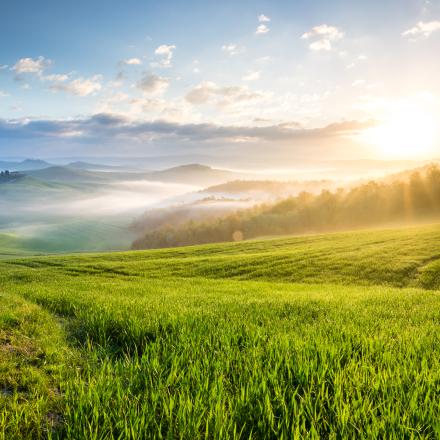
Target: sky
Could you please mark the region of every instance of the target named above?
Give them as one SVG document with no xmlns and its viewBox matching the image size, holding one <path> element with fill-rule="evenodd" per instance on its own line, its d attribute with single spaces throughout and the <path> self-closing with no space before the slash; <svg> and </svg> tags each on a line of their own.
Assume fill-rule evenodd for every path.
<svg viewBox="0 0 440 440">
<path fill-rule="evenodd" d="M 0 4 L 0 157 L 135 157 L 168 156 L 221 158 L 231 166 L 249 161 L 266 165 L 283 166 L 302 160 L 341 159 L 439 159 L 440 93 L 440 0 L 302 1 L 285 0 L 249 1 L 193 1 L 77 0 L 73 3 L 50 0 L 16 0 Z"/>
</svg>

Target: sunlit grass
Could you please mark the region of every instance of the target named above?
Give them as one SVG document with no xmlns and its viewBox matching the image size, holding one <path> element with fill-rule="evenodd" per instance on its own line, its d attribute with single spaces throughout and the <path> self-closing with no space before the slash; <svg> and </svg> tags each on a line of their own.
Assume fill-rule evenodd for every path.
<svg viewBox="0 0 440 440">
<path fill-rule="evenodd" d="M 31 258 L 0 262 L 2 301 L 0 327 L 6 334 L 17 319 L 22 323 L 14 330 L 18 342 L 23 335 L 44 353 L 47 360 L 33 366 L 39 378 L 31 396 L 8 384 L 11 395 L 2 400 L 1 427 L 4 438 L 60 437 L 74 439 L 141 438 L 277 438 L 438 438 L 440 434 L 440 306 L 437 245 L 440 227 L 432 226 L 416 229 L 338 234 L 134 253 Z M 2 353 L 4 377 L 13 377 L 13 362 Z M 34 374 L 22 368 L 15 380 L 28 382 Z M 21 362 L 27 363 L 32 356 L 20 355 Z M 13 395 L 17 403 L 10 404 Z"/>
</svg>

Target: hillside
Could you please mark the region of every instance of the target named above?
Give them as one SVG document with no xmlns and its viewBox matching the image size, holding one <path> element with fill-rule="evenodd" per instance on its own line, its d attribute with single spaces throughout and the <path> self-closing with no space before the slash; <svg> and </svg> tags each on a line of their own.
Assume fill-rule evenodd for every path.
<svg viewBox="0 0 440 440">
<path fill-rule="evenodd" d="M 70 168 L 77 169 L 92 171 L 124 171 L 125 169 L 124 167 L 120 166 L 105 165 L 101 164 L 92 163 L 81 161 L 75 161 L 77 162 L 72 162 L 67 164 L 66 167 Z"/>
<path fill-rule="evenodd" d="M 12 161 L 0 161 L 0 170 L 19 171 L 24 171 L 42 169 L 48 168 L 52 166 L 51 164 L 43 160 L 37 159 L 26 159 L 20 162 Z"/>
<path fill-rule="evenodd" d="M 209 193 L 238 194 L 261 193 L 265 193 L 277 196 L 295 195 L 300 192 L 305 191 L 314 193 L 322 191 L 324 189 L 331 189 L 335 187 L 336 183 L 330 180 L 306 181 L 284 181 L 262 180 L 236 180 L 212 186 L 205 189 L 202 191 Z"/>
<path fill-rule="evenodd" d="M 207 198 L 197 199 L 186 203 L 176 204 L 163 208 L 149 209 L 133 221 L 130 228 L 135 232 L 135 237 L 138 237 L 157 229 L 180 226 L 192 221 L 198 221 L 215 220 L 239 209 L 248 207 L 254 203 L 248 200 L 232 199 L 225 198 L 205 197 Z M 186 194 L 180 198 L 189 198 Z"/>
<path fill-rule="evenodd" d="M 128 181 L 139 181 L 143 180 L 152 181 L 168 182 L 200 186 L 201 187 L 216 184 L 223 183 L 229 180 L 239 178 L 240 174 L 225 170 L 220 170 L 201 165 L 186 165 L 158 171 L 147 171 L 125 172 L 123 169 L 114 167 L 102 168 L 96 164 L 97 169 L 92 169 L 92 164 L 87 164 L 80 162 L 64 166 L 53 166 L 43 169 L 39 169 L 27 171 L 26 174 L 41 180 L 47 181 L 70 182 L 95 182 Z"/>
<path fill-rule="evenodd" d="M 174 226 L 165 226 L 146 233 L 133 243 L 133 249 L 171 247 L 246 239 L 270 235 L 297 234 L 343 230 L 398 223 L 407 223 L 440 219 L 440 170 L 438 166 L 431 165 L 422 169 L 405 173 L 389 181 L 373 181 L 360 185 L 334 191 L 324 190 L 319 194 L 303 192 L 296 196 L 286 198 L 274 203 L 244 209 L 228 215 L 211 220 L 193 221 Z"/>
<path fill-rule="evenodd" d="M 48 180 L 47 181 L 36 178 L 31 176 L 26 173 L 20 173 L 20 179 L 14 180 L 13 184 L 8 187 L 3 187 L 2 191 L 12 191 L 16 192 L 20 191 L 45 190 L 66 190 L 73 187 L 70 182 L 66 182 L 66 183 Z M 2 196 L 6 193 L 2 192 Z"/>
<path fill-rule="evenodd" d="M 45 267 L 46 261 L 62 267 L 67 263 L 83 273 L 108 272 L 122 268 L 127 275 L 144 278 L 169 277 L 200 277 L 218 279 L 256 280 L 303 283 L 325 283 L 363 285 L 385 284 L 397 287 L 409 287 L 440 288 L 440 254 L 438 250 L 440 239 L 440 225 L 390 229 L 296 236 L 232 243 L 196 246 L 157 250 L 62 257 L 47 257 L 42 260 L 41 267 Z M 40 267 L 37 259 L 31 264 Z"/>
<path fill-rule="evenodd" d="M 78 164 L 78 168 L 55 166 L 21 173 L 19 178 L 11 172 L 6 176 L 0 176 L 0 233 L 13 238 L 17 250 L 24 253 L 94 251 L 129 249 L 136 236 L 129 228 L 134 218 L 141 215 L 146 208 L 172 198 L 177 195 L 183 195 L 189 191 L 193 191 L 194 187 L 180 184 L 153 181 L 157 175 L 148 180 L 148 172 L 96 171 L 80 169 L 83 164 Z M 179 179 L 179 168 L 176 173 L 166 174 L 171 181 Z M 188 169 L 184 168 L 183 175 L 187 175 Z"/>
<path fill-rule="evenodd" d="M 43 181 L 72 182 L 101 182 L 107 180 L 106 173 L 93 172 L 79 169 L 72 169 L 68 167 L 60 166 L 55 166 L 39 170 L 35 170 L 27 171 L 27 175 Z"/>
<path fill-rule="evenodd" d="M 154 180 L 166 182 L 173 182 L 201 186 L 206 186 L 218 184 L 233 180 L 241 177 L 241 174 L 226 170 L 215 169 L 208 166 L 197 164 L 188 164 L 146 174 L 145 178 L 149 180 Z"/>
<path fill-rule="evenodd" d="M 41 223 L 30 226 L 24 225 L 17 228 L 15 233 L 10 233 L 7 229 L 4 233 L 0 228 L 0 258 L 7 256 L 12 252 L 16 255 L 30 255 L 90 251 L 127 250 L 127 244 L 133 239 L 134 235 L 128 228 L 124 220 L 116 218 L 97 221 L 79 218 L 67 219 L 45 218 Z"/>
<path fill-rule="evenodd" d="M 416 228 L 319 235 L 152 251 L 6 259 L 0 262 L 0 364 L 1 370 L 0 421 L 4 438 L 43 438 L 49 430 L 55 438 L 77 439 L 82 438 L 228 438 L 232 439 L 271 438 L 410 438 L 416 431 L 424 438 L 438 438 L 440 357 L 438 340 L 440 269 L 440 224 Z"/>
</svg>

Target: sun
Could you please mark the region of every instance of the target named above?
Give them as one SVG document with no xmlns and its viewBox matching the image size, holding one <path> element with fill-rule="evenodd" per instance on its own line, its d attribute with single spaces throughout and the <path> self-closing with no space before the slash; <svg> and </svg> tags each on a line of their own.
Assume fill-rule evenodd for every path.
<svg viewBox="0 0 440 440">
<path fill-rule="evenodd" d="M 362 136 L 363 140 L 367 143 L 375 147 L 380 155 L 385 158 L 425 158 L 433 154 L 437 140 L 437 124 L 433 114 L 427 111 L 420 106 L 414 105 L 407 105 L 401 107 L 395 111 L 381 124 L 366 131 Z"/>
</svg>

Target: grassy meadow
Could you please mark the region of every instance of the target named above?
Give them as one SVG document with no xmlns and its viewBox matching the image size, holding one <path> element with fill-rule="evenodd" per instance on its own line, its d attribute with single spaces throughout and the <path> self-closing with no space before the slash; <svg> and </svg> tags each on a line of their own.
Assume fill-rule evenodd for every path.
<svg viewBox="0 0 440 440">
<path fill-rule="evenodd" d="M 42 438 L 95 439 L 241 439 L 344 438 L 440 439 L 440 224 L 412 228 L 302 236 L 149 251 L 28 257 L 6 256 L 0 262 L 0 439 Z"/>
</svg>

